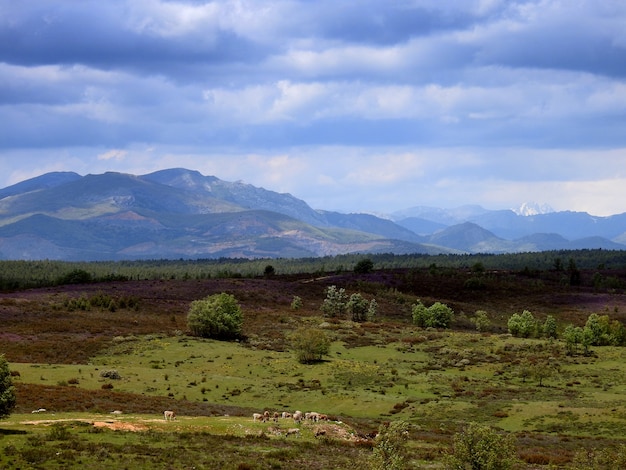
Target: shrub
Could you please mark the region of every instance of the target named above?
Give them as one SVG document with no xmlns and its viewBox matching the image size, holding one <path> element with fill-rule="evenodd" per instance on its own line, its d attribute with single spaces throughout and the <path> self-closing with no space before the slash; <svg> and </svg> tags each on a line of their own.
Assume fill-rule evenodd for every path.
<svg viewBox="0 0 626 470">
<path fill-rule="evenodd" d="M 321 309 L 325 316 L 330 317 L 340 317 L 346 314 L 348 298 L 344 288 L 337 289 L 336 285 L 331 285 L 326 290 L 326 297 L 322 304 Z"/>
<path fill-rule="evenodd" d="M 474 319 L 473 317 L 472 321 L 475 326 L 477 331 L 482 332 L 486 331 L 491 326 L 491 322 L 488 317 L 487 312 L 483 310 L 479 310 L 475 312 Z"/>
<path fill-rule="evenodd" d="M 557 323 L 555 317 L 551 315 L 548 315 L 544 323 L 542 328 L 544 336 L 548 338 L 557 338 Z"/>
<path fill-rule="evenodd" d="M 240 336 L 242 331 L 243 317 L 241 309 L 234 296 L 226 293 L 222 293 L 209 296 L 204 299 L 193 301 L 189 310 L 188 317 L 188 327 L 194 335 L 207 338 L 226 339 L 232 339 Z"/>
<path fill-rule="evenodd" d="M 294 310 L 298 310 L 301 308 L 302 308 L 303 303 L 301 297 L 297 296 L 294 296 L 291 303 L 291 309 Z"/>
<path fill-rule="evenodd" d="M 394 421 L 387 425 L 384 424 L 380 426 L 370 460 L 369 465 L 370 469 L 375 470 L 403 470 L 406 466 L 406 456 L 405 445 L 408 438 L 408 424 L 403 421 Z"/>
<path fill-rule="evenodd" d="M 414 323 L 421 327 L 448 328 L 453 316 L 453 310 L 445 304 L 438 302 L 436 302 L 428 308 L 423 305 L 421 301 L 418 300 L 418 302 L 412 306 L 412 316 Z"/>
<path fill-rule="evenodd" d="M 526 338 L 534 336 L 537 330 L 537 322 L 532 313 L 525 309 L 522 314 L 514 313 L 509 319 L 507 325 L 510 333 L 514 336 Z"/>
<path fill-rule="evenodd" d="M 361 260 L 355 265 L 354 270 L 355 273 L 366 274 L 372 271 L 374 267 L 374 264 L 372 260 L 368 258 Z"/>
<path fill-rule="evenodd" d="M 295 352 L 298 361 L 304 364 L 317 362 L 321 361 L 323 356 L 328 354 L 330 347 L 330 341 L 325 332 L 319 329 L 304 328 L 300 328 L 293 333 L 290 338 L 292 347 Z"/>
<path fill-rule="evenodd" d="M 512 435 L 502 434 L 487 426 L 471 423 L 462 431 L 456 434 L 453 439 L 453 454 L 446 458 L 446 468 L 450 470 L 463 470 L 469 468 L 476 470 L 505 470 L 513 468 L 517 462 L 515 445 Z"/>
<path fill-rule="evenodd" d="M 13 386 L 8 364 L 3 355 L 0 355 L 0 419 L 9 416 L 16 403 L 16 399 L 15 390 Z"/>
<path fill-rule="evenodd" d="M 80 269 L 75 269 L 66 274 L 62 276 L 57 280 L 57 284 L 84 284 L 92 282 L 92 275 L 88 272 L 84 270 Z"/>
<path fill-rule="evenodd" d="M 347 309 L 350 314 L 353 321 L 360 322 L 365 321 L 367 318 L 369 303 L 362 295 L 358 293 L 353 293 L 350 297 L 347 303 Z"/>
</svg>

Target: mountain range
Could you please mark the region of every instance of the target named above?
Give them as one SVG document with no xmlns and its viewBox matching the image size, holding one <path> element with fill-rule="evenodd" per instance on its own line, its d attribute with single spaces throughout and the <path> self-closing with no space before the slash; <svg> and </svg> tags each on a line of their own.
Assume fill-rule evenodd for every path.
<svg viewBox="0 0 626 470">
<path fill-rule="evenodd" d="M 239 182 L 229 182 L 188 169 L 169 169 L 139 176 L 113 172 L 84 176 L 71 172 L 47 173 L 0 190 L 0 260 L 31 260 L 44 259 L 84 261 L 140 259 L 313 257 L 349 253 L 439 254 L 444 253 L 504 253 L 572 249 L 626 249 L 626 213 L 607 217 L 597 217 L 581 212 L 554 212 L 545 207 L 525 205 L 519 210 L 489 210 L 473 205 L 450 209 L 417 206 L 383 216 L 362 213 L 349 214 L 313 209 L 305 202 L 289 194 L 279 193 Z"/>
</svg>

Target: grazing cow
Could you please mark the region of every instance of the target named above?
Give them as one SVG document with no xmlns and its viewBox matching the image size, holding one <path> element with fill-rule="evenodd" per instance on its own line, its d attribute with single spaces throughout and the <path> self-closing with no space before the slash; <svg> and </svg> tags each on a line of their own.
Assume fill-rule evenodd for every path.
<svg viewBox="0 0 626 470">
<path fill-rule="evenodd" d="M 318 422 L 320 418 L 320 414 L 316 412 L 309 412 L 311 413 L 307 413 L 309 421 L 310 420 L 316 422 Z"/>
<path fill-rule="evenodd" d="M 294 422 L 299 423 L 302 421 L 303 417 L 303 415 L 301 411 L 298 410 L 294 412 L 292 417 L 293 417 Z"/>
<path fill-rule="evenodd" d="M 279 416 L 280 416 L 278 412 L 274 412 L 273 415 L 273 420 L 274 422 L 278 422 L 279 418 Z"/>
<path fill-rule="evenodd" d="M 269 421 L 270 417 L 270 415 L 269 411 L 265 410 L 263 414 L 263 420 L 261 421 L 265 422 Z"/>
<path fill-rule="evenodd" d="M 175 420 L 176 418 L 176 414 L 175 412 L 170 410 L 166 410 L 165 412 L 164 410 L 164 418 L 166 421 L 170 420 Z"/>
<path fill-rule="evenodd" d="M 290 435 L 294 435 L 299 436 L 300 434 L 300 429 L 298 428 L 288 428 L 286 432 L 286 437 Z"/>
<path fill-rule="evenodd" d="M 329 421 L 327 420 L 329 420 L 328 415 L 324 414 L 319 414 L 319 420 Z"/>
<path fill-rule="evenodd" d="M 259 413 L 253 413 L 253 421 L 262 421 L 263 419 L 263 415 Z"/>
<path fill-rule="evenodd" d="M 292 417 L 292 414 L 288 412 L 282 412 L 282 418 L 284 419 Z"/>
</svg>

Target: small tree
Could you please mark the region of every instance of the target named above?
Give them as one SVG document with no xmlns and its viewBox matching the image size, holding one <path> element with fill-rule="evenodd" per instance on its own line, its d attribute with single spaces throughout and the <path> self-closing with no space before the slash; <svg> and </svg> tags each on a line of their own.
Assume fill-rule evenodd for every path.
<svg viewBox="0 0 626 470">
<path fill-rule="evenodd" d="M 302 308 L 303 303 L 301 297 L 295 295 L 292 300 L 291 305 L 292 310 L 298 310 L 301 308 Z"/>
<path fill-rule="evenodd" d="M 369 304 L 366 316 L 367 321 L 371 322 L 375 321 L 377 315 L 378 305 L 375 299 L 372 299 Z"/>
<path fill-rule="evenodd" d="M 551 315 L 548 315 L 544 323 L 542 328 L 544 336 L 548 338 L 557 338 L 557 323 L 555 317 Z"/>
<path fill-rule="evenodd" d="M 421 327 L 448 328 L 454 313 L 452 309 L 445 304 L 437 302 L 427 308 L 419 301 L 412 306 L 412 316 L 414 323 Z"/>
<path fill-rule="evenodd" d="M 318 362 L 322 360 L 323 356 L 328 354 L 330 349 L 330 341 L 326 334 L 323 330 L 312 328 L 300 328 L 293 333 L 290 338 L 291 345 L 296 354 L 297 359 L 300 363 L 307 364 Z"/>
<path fill-rule="evenodd" d="M 241 309 L 234 296 L 226 293 L 222 293 L 209 296 L 204 299 L 193 301 L 191 304 L 188 315 L 188 327 L 194 335 L 207 338 L 228 339 L 236 338 L 241 335 L 242 329 L 243 317 Z"/>
<path fill-rule="evenodd" d="M 538 384 L 541 388 L 543 385 L 543 381 L 550 378 L 554 375 L 555 371 L 554 367 L 546 361 L 538 361 L 531 366 L 531 372 L 533 377 L 538 381 Z"/>
<path fill-rule="evenodd" d="M 428 326 L 429 321 L 430 317 L 427 307 L 418 299 L 417 303 L 412 306 L 412 318 L 414 323 L 418 326 L 423 328 Z"/>
<path fill-rule="evenodd" d="M 403 421 L 394 421 L 387 425 L 383 424 L 379 428 L 369 466 L 371 470 L 405 470 L 406 454 L 405 446 L 408 439 L 408 431 L 409 425 Z"/>
<path fill-rule="evenodd" d="M 355 265 L 354 270 L 355 273 L 366 274 L 372 271 L 374 267 L 374 264 L 372 260 L 368 258 L 361 260 Z"/>
<path fill-rule="evenodd" d="M 477 331 L 482 332 L 488 330 L 491 325 L 491 321 L 489 319 L 486 311 L 482 310 L 475 311 L 474 317 L 472 321 L 476 327 Z"/>
<path fill-rule="evenodd" d="M 348 298 L 344 288 L 338 288 L 333 284 L 326 289 L 326 297 L 322 304 L 321 309 L 325 316 L 333 318 L 336 317 L 342 317 L 346 314 Z"/>
<path fill-rule="evenodd" d="M 578 345 L 583 342 L 583 332 L 582 328 L 570 324 L 566 326 L 563 332 L 563 339 L 565 340 L 567 349 L 569 354 L 577 354 L 578 350 Z"/>
<path fill-rule="evenodd" d="M 8 417 L 15 406 L 16 402 L 15 388 L 14 389 L 8 364 L 3 355 L 0 355 L 0 419 Z"/>
<path fill-rule="evenodd" d="M 453 454 L 446 460 L 446 469 L 453 470 L 507 470 L 513 468 L 517 461 L 515 444 L 512 436 L 508 434 L 502 434 L 487 426 L 471 423 L 463 431 L 456 434 L 453 439 Z"/>
<path fill-rule="evenodd" d="M 514 336 L 526 338 L 534 336 L 537 330 L 537 322 L 532 313 L 525 309 L 522 314 L 514 313 L 509 319 L 507 325 L 510 333 Z"/>
<path fill-rule="evenodd" d="M 453 316 L 453 310 L 445 304 L 440 302 L 436 302 L 428 308 L 428 310 L 431 316 L 431 326 L 438 328 L 448 328 Z"/>
<path fill-rule="evenodd" d="M 584 328 L 584 331 L 589 337 L 590 344 L 598 346 L 612 344 L 613 341 L 611 337 L 610 322 L 608 315 L 601 316 L 596 313 L 591 313 L 588 318 Z"/>
<path fill-rule="evenodd" d="M 350 297 L 347 303 L 347 309 L 350 315 L 352 320 L 356 322 L 361 322 L 367 320 L 367 315 L 368 311 L 369 303 L 360 293 L 353 293 Z"/>
</svg>

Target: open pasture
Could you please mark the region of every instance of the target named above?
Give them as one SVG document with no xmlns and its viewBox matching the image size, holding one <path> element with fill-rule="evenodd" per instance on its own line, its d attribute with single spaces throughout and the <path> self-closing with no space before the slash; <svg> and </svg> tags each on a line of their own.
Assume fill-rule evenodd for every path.
<svg viewBox="0 0 626 470">
<path fill-rule="evenodd" d="M 624 348 L 596 347 L 590 356 L 569 356 L 562 341 L 513 338 L 504 330 L 507 317 L 527 307 L 539 317 L 556 314 L 562 328 L 567 321 L 581 324 L 590 312 L 607 312 L 620 320 L 626 305 L 621 293 L 574 290 L 560 284 L 513 282 L 509 274 L 488 290 L 478 292 L 463 290 L 463 277 L 434 279 L 425 273 L 421 283 L 412 271 L 410 286 L 396 274 L 376 274 L 373 278 L 342 275 L 315 281 L 297 278 L 125 282 L 74 286 L 0 294 L 0 312 L 3 322 L 0 345 L 10 363 L 19 399 L 15 413 L 0 423 L 0 442 L 15 457 L 37 459 L 34 442 L 49 451 L 50 468 L 90 465 L 100 469 L 98 462 L 119 463 L 123 445 L 133 449 L 127 468 L 188 468 L 193 457 L 196 468 L 216 468 L 212 462 L 221 462 L 221 468 L 291 468 L 306 461 L 310 468 L 364 468 L 374 442 L 366 438 L 383 422 L 401 419 L 410 423 L 409 460 L 413 468 L 442 468 L 442 456 L 450 450 L 453 435 L 469 422 L 488 424 L 516 435 L 519 455 L 529 468 L 569 468 L 577 451 L 626 444 L 626 353 Z M 221 291 L 232 293 L 242 303 L 245 338 L 239 342 L 224 342 L 190 337 L 185 334 L 185 316 L 190 301 Z M 324 319 L 318 311 L 326 285 L 344 285 L 346 289 L 376 299 L 380 307 L 377 322 L 357 323 L 342 319 Z M 298 439 L 274 433 L 275 423 L 253 423 L 252 412 L 293 410 L 323 412 L 347 431 L 315 437 L 309 422 Z M 289 334 L 301 326 L 322 328 L 333 340 L 329 355 L 320 364 L 300 365 L 289 347 Z M 410 304 L 419 298 L 426 302 L 441 301 L 453 307 L 457 316 L 451 330 L 423 330 L 410 323 Z M 138 310 L 68 310 L 64 299 L 103 294 L 114 296 L 131 295 L 141 299 Z M 51 451 L 69 444 L 49 436 L 57 426 L 78 450 L 71 459 L 59 464 Z M 479 334 L 468 319 L 479 308 L 487 311 L 493 323 L 489 330 Z M 179 419 L 165 423 L 162 415 L 164 409 L 175 409 Z M 540 382 L 531 367 L 540 363 L 548 367 Z M 302 297 L 303 307 L 296 311 L 289 307 L 294 295 Z M 91 423 L 108 421 L 125 425 L 96 427 Z M 47 416 L 30 412 L 45 407 Z M 16 461 L 5 453 L 0 462 Z M 355 441 L 346 437 L 354 435 L 364 439 Z M 44 422 L 52 415 L 56 423 Z"/>
</svg>

